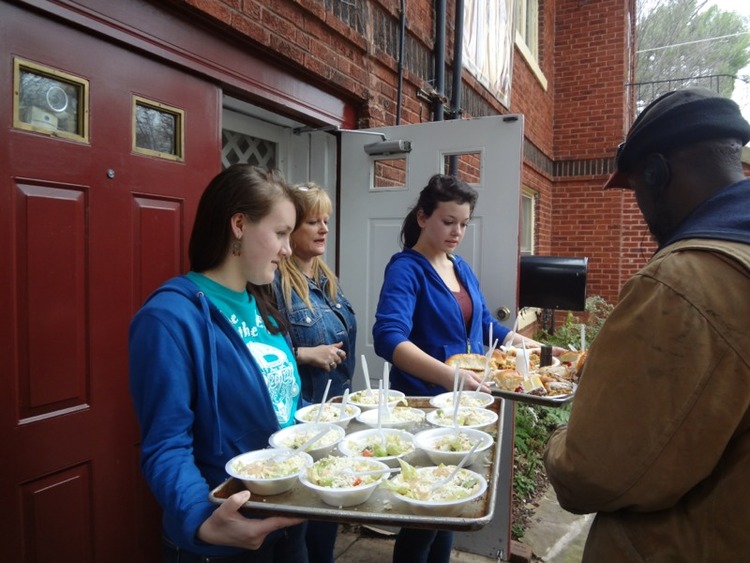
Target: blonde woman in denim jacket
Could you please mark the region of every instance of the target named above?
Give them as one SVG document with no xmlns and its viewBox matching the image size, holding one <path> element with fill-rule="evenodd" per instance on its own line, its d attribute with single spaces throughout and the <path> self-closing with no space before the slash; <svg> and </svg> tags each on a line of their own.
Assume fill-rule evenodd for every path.
<svg viewBox="0 0 750 563">
<path fill-rule="evenodd" d="M 340 395 L 350 386 L 355 367 L 356 318 L 350 302 L 344 297 L 335 275 L 322 258 L 326 248 L 329 216 L 332 210 L 332 203 L 326 192 L 315 184 L 297 186 L 295 192 L 298 197 L 297 224 L 291 236 L 292 256 L 282 262 L 273 285 L 278 308 L 287 321 L 290 335 L 300 372 L 303 400 L 314 403 L 321 401 L 327 382 L 332 380 L 328 397 Z"/>
</svg>

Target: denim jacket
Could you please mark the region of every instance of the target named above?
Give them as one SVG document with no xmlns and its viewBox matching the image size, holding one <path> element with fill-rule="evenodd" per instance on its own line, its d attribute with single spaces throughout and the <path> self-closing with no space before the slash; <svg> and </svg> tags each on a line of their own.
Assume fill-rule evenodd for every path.
<svg viewBox="0 0 750 563">
<path fill-rule="evenodd" d="M 298 294 L 293 291 L 291 307 L 287 307 L 282 293 L 280 273 L 277 271 L 273 287 L 279 312 L 288 320 L 290 338 L 294 347 L 313 347 L 322 344 L 332 344 L 343 341 L 342 349 L 347 353 L 346 359 L 334 370 L 330 372 L 310 365 L 298 365 L 299 372 L 302 383 L 302 399 L 309 402 L 319 402 L 322 398 L 328 379 L 332 379 L 328 398 L 343 394 L 344 390 L 350 387 L 356 364 L 356 354 L 355 350 L 357 326 L 353 307 L 339 288 L 336 301 L 331 300 L 326 291 L 328 280 L 324 275 L 320 288 L 313 280 L 308 280 L 309 296 L 313 309 L 309 308 Z"/>
</svg>

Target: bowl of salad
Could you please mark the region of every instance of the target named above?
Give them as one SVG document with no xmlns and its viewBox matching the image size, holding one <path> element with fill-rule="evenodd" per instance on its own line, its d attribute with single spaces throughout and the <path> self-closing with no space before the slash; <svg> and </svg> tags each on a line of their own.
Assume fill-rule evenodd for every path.
<svg viewBox="0 0 750 563">
<path fill-rule="evenodd" d="M 307 470 L 298 475 L 300 482 L 306 487 L 318 494 L 324 503 L 339 508 L 354 506 L 366 502 L 381 482 L 387 478 L 389 467 L 385 464 L 372 458 L 358 457 L 340 457 L 330 456 L 314 462 Z"/>
<path fill-rule="evenodd" d="M 302 423 L 283 428 L 270 436 L 269 443 L 273 448 L 281 448 L 298 449 L 320 432 L 327 429 L 326 433 L 307 448 L 306 452 L 310 454 L 315 461 L 331 454 L 336 446 L 345 435 L 345 430 L 335 423 L 320 423 Z"/>
<path fill-rule="evenodd" d="M 374 409 L 378 406 L 379 396 L 379 390 L 365 389 L 350 394 L 349 398 L 349 402 L 357 406 L 362 410 Z M 400 404 L 407 405 L 405 394 L 397 390 L 389 389 L 387 394 L 388 400 L 388 405 L 392 408 Z"/>
<path fill-rule="evenodd" d="M 468 428 L 483 429 L 495 424 L 498 419 L 498 414 L 494 411 L 488 409 L 476 407 L 467 407 L 459 406 L 458 411 L 455 417 L 455 425 L 464 428 Z M 452 407 L 439 408 L 426 414 L 426 421 L 435 426 L 446 427 L 454 427 L 454 415 L 455 409 Z"/>
<path fill-rule="evenodd" d="M 342 412 L 342 404 L 324 403 L 315 403 L 296 410 L 295 419 L 301 423 L 308 423 L 315 422 L 319 412 L 320 416 L 319 422 L 328 422 L 336 424 L 346 429 L 350 421 L 354 419 L 361 413 L 361 409 L 357 405 L 347 404 Z"/>
<path fill-rule="evenodd" d="M 461 391 L 460 405 L 466 407 L 472 407 L 485 408 L 493 404 L 494 398 L 491 394 L 478 391 Z M 451 392 L 446 392 L 430 398 L 429 402 L 431 406 L 438 408 L 453 408 L 454 394 Z"/>
<path fill-rule="evenodd" d="M 354 432 L 344 437 L 339 444 L 339 451 L 346 456 L 372 458 L 384 463 L 391 467 L 398 467 L 398 459 L 415 451 L 414 436 L 405 430 L 386 428 L 379 429 L 375 428 Z"/>
<path fill-rule="evenodd" d="M 421 424 L 425 419 L 425 414 L 424 410 L 405 406 L 398 406 L 382 410 L 381 423 L 381 428 L 390 428 L 405 429 L 411 426 Z M 370 427 L 377 427 L 378 423 L 378 408 L 373 409 L 363 410 L 357 417 L 358 421 Z"/>
<path fill-rule="evenodd" d="M 414 515 L 439 516 L 460 516 L 469 504 L 480 499 L 487 489 L 487 481 L 482 475 L 462 467 L 450 481 L 443 483 L 444 479 L 448 478 L 455 469 L 455 465 L 442 465 L 417 468 L 400 459 L 401 472 L 391 479 L 384 482 L 382 486 L 391 492 L 397 499 L 406 503 Z"/>
<path fill-rule="evenodd" d="M 491 435 L 481 430 L 469 428 L 452 428 L 440 427 L 422 431 L 415 435 L 415 446 L 424 452 L 434 464 L 457 465 L 476 443 L 480 444 L 464 465 L 470 465 L 476 462 L 492 445 L 494 441 Z"/>
<path fill-rule="evenodd" d="M 289 449 L 267 449 L 247 452 L 234 457 L 226 463 L 225 470 L 231 476 L 241 481 L 254 494 L 265 496 L 277 495 L 289 491 L 296 483 L 300 474 L 313 464 L 313 459 L 309 454 Z"/>
</svg>

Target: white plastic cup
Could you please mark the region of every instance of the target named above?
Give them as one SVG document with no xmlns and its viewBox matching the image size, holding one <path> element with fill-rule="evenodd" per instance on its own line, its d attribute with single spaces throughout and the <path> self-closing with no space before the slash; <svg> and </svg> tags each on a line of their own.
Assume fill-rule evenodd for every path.
<svg viewBox="0 0 750 563">
<path fill-rule="evenodd" d="M 516 349 L 516 370 L 524 377 L 528 375 L 529 369 L 529 360 L 526 349 Z"/>
</svg>

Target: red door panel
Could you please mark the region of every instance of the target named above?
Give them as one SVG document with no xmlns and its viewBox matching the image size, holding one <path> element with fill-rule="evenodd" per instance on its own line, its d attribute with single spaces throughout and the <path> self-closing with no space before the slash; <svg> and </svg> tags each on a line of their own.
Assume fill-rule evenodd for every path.
<svg viewBox="0 0 750 563">
<path fill-rule="evenodd" d="M 128 393 L 127 333 L 130 319 L 148 294 L 166 278 L 187 270 L 187 242 L 198 198 L 210 178 L 220 169 L 220 88 L 209 82 L 22 9 L 3 2 L 0 20 L 0 84 L 13 85 L 13 59 L 18 58 L 89 80 L 89 142 L 80 142 L 12 128 L 12 95 L 0 96 L 0 251 L 0 449 L 12 454 L 12 462 L 0 464 L 0 525 L 3 532 L 4 561 L 146 562 L 159 560 L 159 514 L 138 469 L 138 431 Z M 181 110 L 184 116 L 184 158 L 181 162 L 133 152 L 133 95 Z"/>
</svg>

